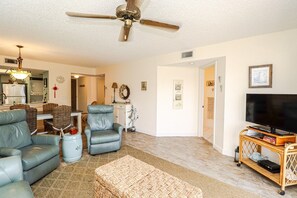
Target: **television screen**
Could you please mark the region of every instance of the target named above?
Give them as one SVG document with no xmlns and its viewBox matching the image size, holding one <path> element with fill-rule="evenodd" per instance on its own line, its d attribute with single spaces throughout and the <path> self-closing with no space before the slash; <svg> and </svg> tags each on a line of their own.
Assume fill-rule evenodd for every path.
<svg viewBox="0 0 297 198">
<path fill-rule="evenodd" d="M 246 99 L 246 121 L 261 125 L 268 126 L 273 130 L 278 129 L 284 130 L 290 132 L 297 133 L 297 95 L 281 94 L 247 94 Z"/>
</svg>

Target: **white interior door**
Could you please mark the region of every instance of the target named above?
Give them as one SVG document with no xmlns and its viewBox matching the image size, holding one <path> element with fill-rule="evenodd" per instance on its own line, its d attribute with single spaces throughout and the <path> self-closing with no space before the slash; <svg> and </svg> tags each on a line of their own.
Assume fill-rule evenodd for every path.
<svg viewBox="0 0 297 198">
<path fill-rule="evenodd" d="M 207 140 L 208 142 L 213 143 L 214 135 L 214 119 L 215 99 L 215 67 L 216 66 L 212 65 L 210 66 L 202 69 L 204 70 L 203 75 L 203 80 L 201 84 L 200 82 L 200 88 L 203 90 L 199 93 L 203 92 L 203 99 L 202 97 L 203 103 L 203 113 L 202 111 L 203 116 L 202 127 L 203 134 L 203 138 Z"/>
</svg>

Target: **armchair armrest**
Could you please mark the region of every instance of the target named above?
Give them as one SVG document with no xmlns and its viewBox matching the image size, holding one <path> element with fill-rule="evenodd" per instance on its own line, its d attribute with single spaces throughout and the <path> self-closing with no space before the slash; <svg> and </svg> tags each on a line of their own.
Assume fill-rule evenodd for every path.
<svg viewBox="0 0 297 198">
<path fill-rule="evenodd" d="M 60 137 L 61 136 L 55 135 L 36 135 L 32 136 L 33 145 L 34 144 L 38 144 L 53 145 L 57 145 L 57 146 L 59 145 Z"/>
<path fill-rule="evenodd" d="M 114 126 L 114 130 L 118 132 L 121 136 L 122 135 L 123 127 L 123 126 L 117 123 L 114 123 L 113 128 Z"/>
<path fill-rule="evenodd" d="M 88 140 L 91 136 L 91 130 L 89 125 L 87 124 L 85 127 L 84 131 L 87 137 Z"/>
<path fill-rule="evenodd" d="M 12 156 L 10 157 L 1 158 L 0 161 L 0 187 L 13 182 L 23 180 L 23 170 L 21 161 L 20 156 Z"/>
<path fill-rule="evenodd" d="M 5 147 L 1 147 L 0 150 L 0 156 L 2 157 L 17 156 L 21 156 L 21 151 L 17 149 Z"/>
<path fill-rule="evenodd" d="M 88 123 L 85 127 L 84 131 L 86 135 L 87 142 L 88 146 L 87 147 L 89 152 L 90 145 L 91 133 L 90 125 L 89 127 Z"/>
</svg>

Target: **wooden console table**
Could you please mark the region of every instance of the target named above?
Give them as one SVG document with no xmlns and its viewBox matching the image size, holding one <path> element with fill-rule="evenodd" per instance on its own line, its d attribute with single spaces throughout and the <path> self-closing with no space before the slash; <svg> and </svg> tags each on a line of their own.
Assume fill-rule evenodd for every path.
<svg viewBox="0 0 297 198">
<path fill-rule="evenodd" d="M 282 145 L 277 146 L 260 139 L 252 137 L 246 135 L 247 130 L 249 129 L 245 129 L 240 132 L 239 157 L 239 161 L 237 165 L 239 166 L 243 163 L 276 183 L 281 186 L 281 191 L 280 189 L 279 194 L 284 195 L 286 186 L 297 185 L 297 143 L 292 143 L 286 146 Z M 267 148 L 272 152 L 277 153 L 279 157 L 280 173 L 272 173 L 258 165 L 256 162 L 252 161 L 249 157 L 253 152 L 257 152 L 261 153 L 263 147 Z M 271 137 L 283 139 L 284 142 L 286 138 L 292 140 L 293 136 L 295 140 L 295 136 L 289 135 L 291 136 L 280 136 L 252 128 L 251 130 Z"/>
</svg>

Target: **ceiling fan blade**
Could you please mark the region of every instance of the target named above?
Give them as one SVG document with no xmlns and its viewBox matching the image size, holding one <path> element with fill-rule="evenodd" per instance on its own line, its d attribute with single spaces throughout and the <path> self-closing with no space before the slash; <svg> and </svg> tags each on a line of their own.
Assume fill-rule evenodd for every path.
<svg viewBox="0 0 297 198">
<path fill-rule="evenodd" d="M 139 22 L 141 23 L 139 24 L 153 26 L 157 27 L 166 28 L 174 30 L 179 30 L 179 26 L 171 24 L 161 22 L 150 20 L 145 19 L 141 19 Z"/>
<path fill-rule="evenodd" d="M 76 17 L 89 18 L 93 18 L 108 19 L 117 19 L 117 17 L 115 16 L 104 15 L 92 14 L 79 13 L 73 12 L 66 12 L 67 15 L 71 17 Z"/>
<path fill-rule="evenodd" d="M 122 25 L 122 27 L 119 40 L 120 41 L 124 42 L 128 40 L 130 30 L 131 26 L 124 25 L 123 27 Z"/>
</svg>

